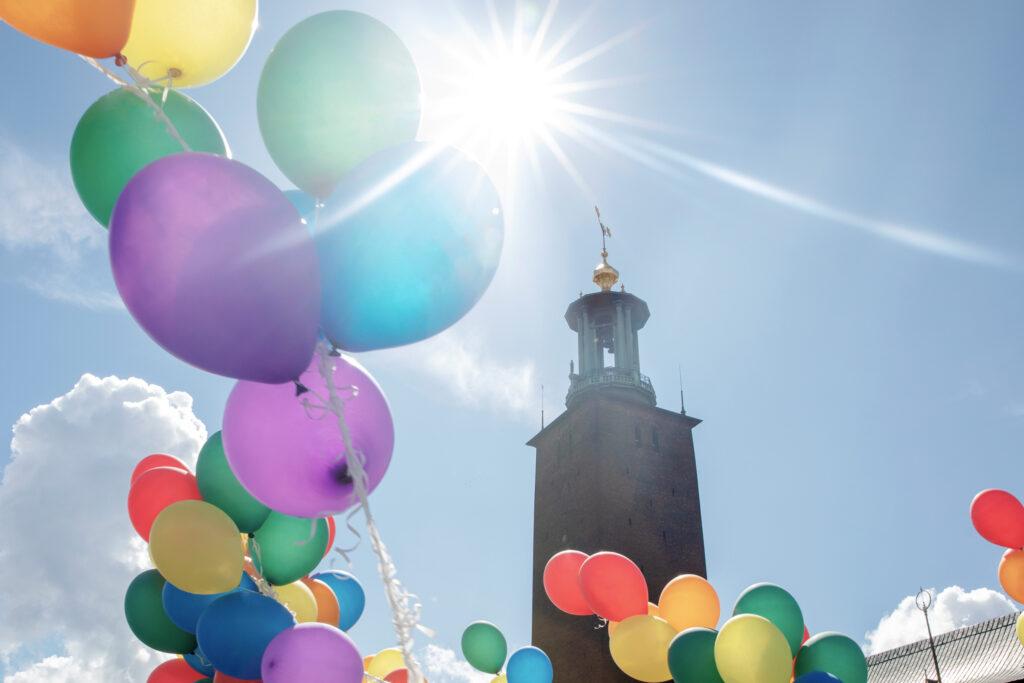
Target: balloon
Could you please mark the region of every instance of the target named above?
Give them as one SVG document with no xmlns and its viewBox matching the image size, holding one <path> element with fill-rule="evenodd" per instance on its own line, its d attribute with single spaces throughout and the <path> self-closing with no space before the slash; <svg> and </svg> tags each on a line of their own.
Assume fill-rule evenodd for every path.
<svg viewBox="0 0 1024 683">
<path fill-rule="evenodd" d="M 796 679 L 794 683 L 842 683 L 842 681 L 831 674 L 820 671 L 815 671 L 803 675 Z"/>
<path fill-rule="evenodd" d="M 331 570 L 314 574 L 311 578 L 322 581 L 330 587 L 337 597 L 340 610 L 340 617 L 339 628 L 346 631 L 353 627 L 361 615 L 365 606 L 365 593 L 360 583 L 352 574 L 339 570 Z"/>
<path fill-rule="evenodd" d="M 338 599 L 333 590 L 323 581 L 305 577 L 300 579 L 311 591 L 316 602 L 316 621 L 338 627 L 340 626 L 340 611 Z"/>
<path fill-rule="evenodd" d="M 390 648 L 379 651 L 374 657 L 366 669 L 366 673 L 375 676 L 379 678 L 383 678 L 394 671 L 401 668 L 405 668 L 405 663 L 404 658 L 401 652 L 398 648 Z"/>
<path fill-rule="evenodd" d="M 560 610 L 569 614 L 582 616 L 593 614 L 580 589 L 578 578 L 580 568 L 589 555 L 575 550 L 565 550 L 552 556 L 545 566 L 543 573 L 543 584 L 545 592 L 550 601 Z"/>
<path fill-rule="evenodd" d="M 214 676 L 213 683 L 261 683 L 260 679 L 242 679 L 233 677 L 218 671 Z"/>
<path fill-rule="evenodd" d="M 300 581 L 296 581 L 288 584 L 274 587 L 279 602 L 285 605 L 295 615 L 297 623 L 317 622 L 317 601 L 309 587 Z"/>
<path fill-rule="evenodd" d="M 323 408 L 305 407 L 310 395 L 296 396 L 295 388 L 288 385 L 268 385 L 255 382 L 238 382 L 228 398 L 223 423 L 223 438 L 229 464 L 243 486 L 259 500 L 277 512 L 305 517 L 319 517 L 342 512 L 356 503 L 357 499 L 345 459 L 345 445 L 335 418 L 323 416 Z M 388 403 L 376 382 L 354 358 L 342 356 L 332 359 L 334 383 L 345 398 L 345 416 L 354 448 L 364 455 L 368 490 L 372 492 L 384 475 L 391 458 L 394 439 L 394 431 Z M 327 396 L 326 384 L 316 368 L 320 358 L 314 358 L 309 368 L 298 377 L 301 383 L 320 396 Z"/>
<path fill-rule="evenodd" d="M 332 516 L 326 516 L 326 521 L 328 529 L 328 540 L 324 554 L 325 559 L 330 552 L 334 545 L 336 534 L 336 522 Z"/>
<path fill-rule="evenodd" d="M 1016 634 L 1019 641 L 1024 645 L 1024 612 L 1018 618 L 1016 624 Z"/>
<path fill-rule="evenodd" d="M 262 660 L 262 683 L 360 683 L 363 679 L 363 670 L 361 657 L 355 645 L 345 633 L 335 627 L 317 623 L 305 623 L 279 633 L 267 647 Z"/>
<path fill-rule="evenodd" d="M 171 659 L 160 664 L 151 672 L 147 679 L 147 683 L 196 683 L 204 679 L 204 675 L 194 669 L 183 659 Z"/>
<path fill-rule="evenodd" d="M 618 667 L 629 676 L 637 680 L 652 682 L 665 681 L 671 678 L 666 655 L 670 644 L 675 635 L 675 631 L 669 623 L 661 618 L 645 615 L 636 615 L 622 621 L 610 639 L 610 649 L 612 658 Z"/>
<path fill-rule="evenodd" d="M 714 648 L 717 632 L 711 629 L 702 627 L 694 627 L 684 630 L 673 638 L 668 649 L 668 668 L 675 683 L 724 683 L 715 662 Z"/>
<path fill-rule="evenodd" d="M 230 469 L 225 455 L 220 430 L 209 437 L 199 454 L 196 466 L 196 475 L 203 500 L 216 506 L 229 515 L 242 532 L 251 533 L 256 531 L 265 521 L 271 510 L 255 499 L 244 489 Z"/>
<path fill-rule="evenodd" d="M 408 683 L 409 679 L 409 673 L 408 669 L 402 668 L 394 671 L 387 675 L 384 679 L 387 683 Z"/>
<path fill-rule="evenodd" d="M 1024 550 L 1007 550 L 1001 559 L 998 569 L 999 581 L 1005 593 L 1018 602 L 1024 603 Z"/>
<path fill-rule="evenodd" d="M 653 603 L 648 602 L 647 615 L 650 616 L 656 617 L 660 616 L 659 607 Z M 607 625 L 609 636 L 610 638 L 615 632 L 620 622 L 613 621 L 609 621 Z"/>
<path fill-rule="evenodd" d="M 164 652 L 180 654 L 189 653 L 196 649 L 196 638 L 191 634 L 179 628 L 169 619 L 162 606 L 161 595 L 165 581 L 156 570 L 148 570 L 138 575 L 129 586 L 124 599 L 125 616 L 130 628 L 137 638 L 150 648 Z"/>
<path fill-rule="evenodd" d="M 805 623 L 803 630 L 803 635 L 801 641 L 801 645 L 803 645 L 809 639 L 810 635 L 808 628 Z"/>
<path fill-rule="evenodd" d="M 307 225 L 312 225 L 315 221 L 316 199 L 305 193 L 300 190 L 284 190 L 285 197 L 291 202 Z"/>
<path fill-rule="evenodd" d="M 261 659 L 268 645 L 277 634 L 294 626 L 295 620 L 285 607 L 273 599 L 258 593 L 239 591 L 220 598 L 206 609 L 198 622 L 197 637 L 200 646 L 217 671 L 246 680 L 259 679 L 261 670 Z"/>
<path fill-rule="evenodd" d="M 169 467 L 155 467 L 143 473 L 130 488 L 128 498 L 128 513 L 132 524 L 136 531 L 144 540 L 149 541 L 151 528 L 155 519 L 165 508 L 173 503 L 184 500 L 202 500 L 195 476 L 189 472 Z"/>
<path fill-rule="evenodd" d="M 168 582 L 164 586 L 162 592 L 162 605 L 167 615 L 176 626 L 190 633 L 194 633 L 198 620 L 205 609 L 216 600 L 229 593 L 201 594 L 190 593 L 180 589 Z M 258 591 L 255 581 L 243 572 L 238 585 L 234 590 L 241 590 Z"/>
<path fill-rule="evenodd" d="M 971 520 L 979 534 L 994 544 L 1008 548 L 1019 549 L 1024 548 L 1024 507 L 1016 497 L 1006 491 L 995 489 L 988 489 L 977 494 L 971 504 Z"/>
<path fill-rule="evenodd" d="M 186 500 L 172 504 L 162 511 L 153 524 L 150 536 L 150 553 L 155 566 L 165 578 L 179 588 L 190 593 L 207 594 L 227 592 L 237 587 L 243 567 L 243 555 L 238 540 L 239 531 L 229 517 L 218 508 L 202 501 Z"/>
<path fill-rule="evenodd" d="M 78 123 L 71 141 L 70 156 L 72 177 L 77 191 L 84 205 L 98 222 L 106 228 L 116 201 L 129 180 L 146 165 L 157 159 L 183 151 L 181 144 L 171 135 L 163 122 L 155 117 L 153 110 L 133 89 L 119 88 L 102 97 L 87 109 Z M 227 144 L 218 125 L 202 107 L 186 96 L 174 91 L 168 91 L 162 109 L 182 137 L 194 151 L 228 155 Z M 159 101 L 163 93 L 153 92 L 152 97 Z"/>
<path fill-rule="evenodd" d="M 550 660 L 544 651 L 534 646 L 528 646 L 516 650 L 509 659 L 506 671 L 508 683 L 551 683 L 553 679 L 553 669 Z"/>
<path fill-rule="evenodd" d="M 508 680 L 505 674 L 501 674 L 492 679 L 491 683 L 508 683 Z"/>
<path fill-rule="evenodd" d="M 733 611 L 734 616 L 741 614 L 756 614 L 766 618 L 774 624 L 785 636 L 790 647 L 791 657 L 795 657 L 803 639 L 804 625 L 802 612 L 797 602 L 789 593 L 779 586 L 768 583 L 759 583 L 748 587 L 739 597 Z"/>
<path fill-rule="evenodd" d="M 648 605 L 648 592 L 646 582 L 640 569 L 629 559 L 622 555 L 612 552 L 600 552 L 591 556 L 582 564 L 579 574 L 579 580 L 581 591 L 592 611 L 599 616 L 614 621 L 622 621 L 631 616 L 646 614 Z"/>
<path fill-rule="evenodd" d="M 293 517 L 272 510 L 263 525 L 254 533 L 250 543 L 250 554 L 256 567 L 272 584 L 281 585 L 291 583 L 306 575 L 317 566 L 322 558 L 327 541 L 327 525 L 325 520 Z"/>
<path fill-rule="evenodd" d="M 325 198 L 345 173 L 377 151 L 415 139 L 420 119 L 420 83 L 414 62 L 402 42 L 387 26 L 367 15 L 350 11 L 329 11 L 309 17 L 290 29 L 277 43 L 264 66 L 257 93 L 258 121 L 265 145 L 276 165 L 295 185 L 314 197 Z"/>
<path fill-rule="evenodd" d="M 159 467 L 168 467 L 188 472 L 189 470 L 188 466 L 179 459 L 173 456 L 162 454 L 153 454 L 143 458 L 136 466 L 131 474 L 130 485 L 134 484 L 141 475 L 150 470 Z"/>
<path fill-rule="evenodd" d="M 156 160 L 137 173 L 124 188 L 110 218 L 110 255 L 115 282 L 127 308 L 147 333 L 170 353 L 208 372 L 263 382 L 288 382 L 299 376 L 308 363 L 316 344 L 320 296 L 319 276 L 314 245 L 294 208 L 268 179 L 239 162 L 204 153 L 178 153 Z"/>
<path fill-rule="evenodd" d="M 122 51 L 131 65 L 147 78 L 157 80 L 171 76 L 171 84 L 176 87 L 192 87 L 214 81 L 231 69 L 246 50 L 257 24 L 257 0 L 147 0 L 138 2 L 132 22 L 130 36 Z"/>
<path fill-rule="evenodd" d="M 780 630 L 766 618 L 751 614 L 742 614 L 731 618 L 724 624 L 715 641 L 714 650 L 715 661 L 719 674 L 725 683 L 790 683 L 793 666 L 787 640 Z"/>
<path fill-rule="evenodd" d="M 79 0 L 0 0 L 0 19 L 19 31 L 39 41 L 80 54 L 101 59 L 117 55 L 123 48 L 129 36 L 135 0 L 90 0 L 86 9 Z"/>
<path fill-rule="evenodd" d="M 183 655 L 184 660 L 197 672 L 204 676 L 213 676 L 216 670 L 198 647 L 193 653 L 188 653 Z"/>
<path fill-rule="evenodd" d="M 825 632 L 814 636 L 798 651 L 794 673 L 796 677 L 815 671 L 822 671 L 832 674 L 844 683 L 866 683 L 868 670 L 864 654 L 859 645 L 847 636 L 833 632 Z"/>
<path fill-rule="evenodd" d="M 718 596 L 712 585 L 704 578 L 693 574 L 679 575 L 668 582 L 661 592 L 658 603 L 660 616 L 669 622 L 677 632 L 693 627 L 701 627 L 707 629 L 713 629 L 717 626 L 720 615 L 720 604 Z"/>
<path fill-rule="evenodd" d="M 464 656 L 471 666 L 480 671 L 487 673 L 498 673 L 503 667 L 507 654 L 507 643 L 505 637 L 494 624 L 484 621 L 478 621 L 471 624 L 465 629 L 461 639 L 461 648 Z"/>
<path fill-rule="evenodd" d="M 461 319 L 480 299 L 496 272 L 503 242 L 503 219 L 498 194 L 483 168 L 461 152 L 451 147 L 437 148 L 417 141 L 379 152 L 348 174 L 321 210 L 315 236 L 323 283 L 322 327 L 327 337 L 342 349 L 364 351 L 410 344 L 435 335 Z"/>
</svg>

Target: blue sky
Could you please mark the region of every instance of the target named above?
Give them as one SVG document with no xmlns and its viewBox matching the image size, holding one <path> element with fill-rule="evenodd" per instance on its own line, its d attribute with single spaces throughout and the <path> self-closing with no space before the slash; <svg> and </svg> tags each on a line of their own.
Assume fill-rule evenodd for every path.
<svg viewBox="0 0 1024 683">
<path fill-rule="evenodd" d="M 514 647 L 529 642 L 533 453 L 524 445 L 539 424 L 539 384 L 548 387 L 548 417 L 560 410 L 576 342 L 562 318 L 566 304 L 585 289 L 599 249 L 592 210 L 595 197 L 616 233 L 608 249 L 629 290 L 648 300 L 653 317 L 641 335 L 641 361 L 665 408 L 678 408 L 676 366 L 683 365 L 688 412 L 705 420 L 695 433 L 710 578 L 728 606 L 746 585 L 767 579 L 788 587 L 801 602 L 812 630 L 843 630 L 858 639 L 918 586 L 996 587 L 997 551 L 975 535 L 966 513 L 972 496 L 983 487 L 1019 488 L 1024 420 L 1024 300 L 1017 293 L 1024 282 L 1021 107 L 1022 7 L 1016 3 L 863 3 L 597 2 L 566 50 L 576 55 L 635 26 L 643 29 L 577 69 L 579 79 L 627 78 L 615 88 L 580 94 L 581 102 L 662 125 L 645 128 L 597 121 L 611 142 L 603 148 L 560 139 L 591 191 L 581 189 L 548 151 L 539 153 L 541 176 L 520 172 L 499 275 L 481 302 L 445 339 L 363 357 L 390 397 L 398 431 L 395 460 L 372 502 L 404 582 L 424 600 L 423 622 L 439 632 L 435 643 L 456 648 L 463 626 L 480 617 L 501 625 Z M 7 66 L 0 112 L 0 149 L 9 163 L 0 174 L 0 311 L 5 387 L 0 394 L 0 423 L 11 424 L 26 410 L 65 392 L 83 374 L 135 376 L 194 396 L 196 413 L 213 431 L 232 382 L 185 366 L 151 342 L 124 311 L 106 305 L 112 292 L 101 229 L 86 216 L 52 246 L 50 218 L 26 224 L 16 197 L 42 187 L 58 202 L 74 197 L 67 168 L 68 140 L 81 113 L 110 87 L 103 77 L 75 58 L 0 26 L 0 58 Z M 341 7 L 367 11 L 390 25 L 406 41 L 423 74 L 427 107 L 445 61 L 431 35 L 460 42 L 449 3 L 349 2 L 263 3 L 259 30 L 243 60 L 221 80 L 190 92 L 220 123 L 236 157 L 289 188 L 263 148 L 256 122 L 256 82 L 267 53 L 288 27 L 316 11 Z M 390 625 L 368 545 L 356 552 L 355 568 L 370 596 L 367 616 L 352 633 L 366 652 L 391 644 Z M 551 30 L 557 34 L 586 12 L 590 3 L 562 0 Z M 457 6 L 484 41 L 492 40 L 485 10 L 469 2 Z M 512 25 L 512 3 L 498 3 L 502 23 Z"/>
</svg>

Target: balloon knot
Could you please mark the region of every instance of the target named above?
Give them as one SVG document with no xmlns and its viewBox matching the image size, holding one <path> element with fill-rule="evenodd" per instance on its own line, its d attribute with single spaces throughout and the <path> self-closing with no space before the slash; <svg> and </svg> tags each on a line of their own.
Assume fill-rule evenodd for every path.
<svg viewBox="0 0 1024 683">
<path fill-rule="evenodd" d="M 125 66 L 127 63 L 127 59 L 125 55 L 118 53 L 115 57 L 114 62 L 116 66 L 121 67 Z"/>
<path fill-rule="evenodd" d="M 306 393 L 309 392 L 309 388 L 297 380 L 294 381 L 295 387 L 295 397 L 301 396 Z"/>
<path fill-rule="evenodd" d="M 332 343 L 329 355 L 333 357 L 340 357 L 341 353 L 339 347 L 338 347 Z"/>
<path fill-rule="evenodd" d="M 182 77 L 182 72 L 179 68 L 172 67 L 168 69 L 167 74 L 170 78 L 174 79 Z"/>
<path fill-rule="evenodd" d="M 354 481 L 348 467 L 347 463 L 340 463 L 334 470 L 332 474 L 337 483 L 345 485 L 350 485 L 354 483 Z"/>
</svg>

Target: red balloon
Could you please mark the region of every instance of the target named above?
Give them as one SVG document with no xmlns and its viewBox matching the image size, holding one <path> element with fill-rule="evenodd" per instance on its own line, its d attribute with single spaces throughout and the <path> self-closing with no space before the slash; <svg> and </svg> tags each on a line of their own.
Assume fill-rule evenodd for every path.
<svg viewBox="0 0 1024 683">
<path fill-rule="evenodd" d="M 594 614 L 580 588 L 579 576 L 580 568 L 589 556 L 582 552 L 575 550 L 565 550 L 552 556 L 546 564 L 543 574 L 543 584 L 546 594 L 555 607 L 568 614 L 584 616 Z"/>
<path fill-rule="evenodd" d="M 408 670 L 404 668 L 400 668 L 388 674 L 384 679 L 388 683 L 408 683 L 409 679 L 409 674 Z"/>
<path fill-rule="evenodd" d="M 581 591 L 592 612 L 611 621 L 622 621 L 631 616 L 647 614 L 649 593 L 646 581 L 639 567 L 628 558 L 620 554 L 612 552 L 600 552 L 589 557 L 582 565 L 579 572 L 579 583 Z"/>
<path fill-rule="evenodd" d="M 130 481 L 130 485 L 134 483 L 142 474 L 157 467 L 170 467 L 186 471 L 190 471 L 186 464 L 176 457 L 164 454 L 152 454 L 144 458 L 137 464 L 132 473 Z"/>
<path fill-rule="evenodd" d="M 147 679 L 147 683 L 195 683 L 206 678 L 206 676 L 196 671 L 183 659 L 179 658 L 175 658 L 162 663 L 152 671 Z"/>
<path fill-rule="evenodd" d="M 973 525 L 981 536 L 997 545 L 1013 549 L 1024 549 L 1024 507 L 1016 497 L 1006 491 L 995 489 L 988 489 L 977 494 L 971 505 L 971 517 Z"/>
<path fill-rule="evenodd" d="M 260 679 L 246 680 L 248 679 L 237 679 L 221 672 L 217 671 L 213 678 L 214 683 L 260 683 Z"/>
<path fill-rule="evenodd" d="M 334 542 L 336 534 L 336 523 L 333 516 L 327 516 L 326 519 L 328 530 L 328 542 L 323 555 L 326 558 L 334 546 Z"/>
<path fill-rule="evenodd" d="M 202 500 L 195 475 L 188 472 L 169 467 L 157 467 L 143 473 L 131 487 L 128 497 L 128 513 L 133 526 L 142 538 L 148 542 L 151 526 L 160 512 L 170 504 L 184 500 Z"/>
<path fill-rule="evenodd" d="M 806 625 L 804 627 L 804 631 L 803 636 L 801 642 L 801 647 L 808 640 L 810 636 L 809 631 Z"/>
</svg>

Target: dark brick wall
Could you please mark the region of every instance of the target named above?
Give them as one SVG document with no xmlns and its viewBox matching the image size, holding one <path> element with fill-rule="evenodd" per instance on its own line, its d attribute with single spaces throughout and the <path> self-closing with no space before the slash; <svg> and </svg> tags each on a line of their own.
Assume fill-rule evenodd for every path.
<svg viewBox="0 0 1024 683">
<path fill-rule="evenodd" d="M 556 683 L 631 681 L 611 662 L 606 629 L 595 630 L 597 617 L 576 617 L 559 612 L 547 599 L 542 584 L 543 568 L 552 554 L 571 547 L 588 553 L 606 550 L 622 553 L 637 562 L 647 578 L 651 601 L 655 602 L 664 584 L 681 573 L 706 574 L 706 570 L 692 430 L 699 420 L 619 397 L 611 387 L 582 397 L 529 443 L 537 448 L 535 503 L 533 600 L 533 643 L 547 652 L 553 661 Z"/>
</svg>

